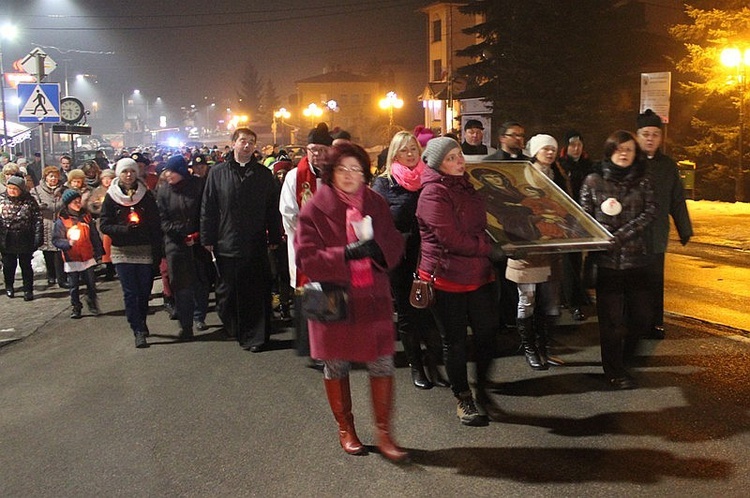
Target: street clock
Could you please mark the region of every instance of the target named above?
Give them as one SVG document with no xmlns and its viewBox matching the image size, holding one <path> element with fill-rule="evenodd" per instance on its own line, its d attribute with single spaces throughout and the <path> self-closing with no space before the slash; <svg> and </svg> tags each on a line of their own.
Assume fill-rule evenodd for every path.
<svg viewBox="0 0 750 498">
<path fill-rule="evenodd" d="M 61 120 L 66 123 L 73 124 L 78 122 L 83 118 L 85 110 L 82 102 L 78 99 L 74 97 L 65 97 L 60 100 L 60 110 L 59 112 Z"/>
</svg>

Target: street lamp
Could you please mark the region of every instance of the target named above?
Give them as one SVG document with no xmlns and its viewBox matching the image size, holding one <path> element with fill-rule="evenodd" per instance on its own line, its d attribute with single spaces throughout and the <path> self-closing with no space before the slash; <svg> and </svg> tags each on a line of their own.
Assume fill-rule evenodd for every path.
<svg viewBox="0 0 750 498">
<path fill-rule="evenodd" d="M 282 137 L 284 134 L 284 129 L 285 121 L 291 117 L 291 113 L 287 109 L 283 107 L 273 113 L 273 121 L 272 125 L 273 137 L 274 144 L 278 143 L 277 142 L 277 125 L 276 120 L 279 119 L 282 125 Z"/>
<path fill-rule="evenodd" d="M 5 39 L 12 40 L 17 35 L 17 29 L 14 25 L 7 23 L 0 27 L 0 94 L 1 110 L 3 118 L 3 137 L 2 150 L 6 152 L 8 139 L 6 108 L 5 91 L 5 75 L 3 66 L 2 47 L 2 40 Z"/>
<path fill-rule="evenodd" d="M 303 111 L 303 115 L 310 118 L 311 128 L 315 127 L 316 118 L 318 118 L 323 115 L 323 111 L 316 103 L 312 103 L 307 106 Z"/>
<path fill-rule="evenodd" d="M 330 128 L 333 129 L 334 115 L 335 112 L 339 112 L 340 108 L 336 100 L 330 99 L 332 100 L 328 100 L 325 104 L 330 113 Z"/>
<path fill-rule="evenodd" d="M 737 68 L 737 79 L 739 83 L 739 123 L 738 144 L 739 158 L 735 189 L 735 200 L 738 202 L 743 202 L 745 197 L 744 178 L 744 166 L 743 161 L 744 157 L 744 105 L 746 89 L 746 69 L 750 64 L 750 48 L 746 48 L 743 53 L 739 48 L 733 47 L 724 49 L 721 53 L 721 61 L 724 66 L 728 67 Z"/>
<path fill-rule="evenodd" d="M 397 94 L 392 91 L 386 94 L 386 97 L 380 100 L 379 103 L 380 108 L 389 111 L 389 117 L 388 134 L 387 141 L 392 137 L 393 119 L 393 110 L 402 108 L 404 103 L 402 99 L 398 98 Z"/>
</svg>

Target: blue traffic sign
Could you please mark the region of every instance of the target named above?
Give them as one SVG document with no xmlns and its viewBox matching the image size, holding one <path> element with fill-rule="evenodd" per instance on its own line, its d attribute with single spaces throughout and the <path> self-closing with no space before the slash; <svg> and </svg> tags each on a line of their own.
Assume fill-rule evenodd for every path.
<svg viewBox="0 0 750 498">
<path fill-rule="evenodd" d="M 60 88 L 58 83 L 22 83 L 18 85 L 17 92 L 19 100 L 19 106 L 18 110 L 19 122 L 34 123 L 56 123 L 60 122 Z"/>
</svg>

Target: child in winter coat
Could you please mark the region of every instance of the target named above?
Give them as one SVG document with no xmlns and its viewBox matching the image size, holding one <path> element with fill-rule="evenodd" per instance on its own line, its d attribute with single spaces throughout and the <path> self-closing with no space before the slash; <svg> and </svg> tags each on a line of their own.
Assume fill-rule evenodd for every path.
<svg viewBox="0 0 750 498">
<path fill-rule="evenodd" d="M 87 304 L 90 311 L 96 317 L 99 313 L 95 283 L 94 267 L 103 253 L 102 243 L 98 232 L 90 214 L 82 206 L 81 193 L 74 189 L 69 189 L 64 192 L 62 196 L 63 207 L 53 229 L 53 244 L 63 251 L 64 268 L 70 285 L 70 294 L 72 307 L 71 318 L 76 319 L 81 318 L 82 304 L 79 295 L 79 281 L 84 280 L 87 287 Z"/>
</svg>

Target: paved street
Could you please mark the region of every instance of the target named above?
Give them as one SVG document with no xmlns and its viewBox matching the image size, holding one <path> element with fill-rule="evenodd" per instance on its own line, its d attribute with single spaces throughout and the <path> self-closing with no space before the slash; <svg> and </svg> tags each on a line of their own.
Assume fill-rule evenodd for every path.
<svg viewBox="0 0 750 498">
<path fill-rule="evenodd" d="M 150 318 L 151 348 L 136 351 L 123 314 L 118 283 L 101 284 L 103 317 L 69 320 L 66 299 L 51 300 L 42 291 L 26 318 L 46 322 L 40 331 L 0 349 L 0 497 L 44 496 L 544 496 L 747 496 L 750 468 L 747 458 L 750 396 L 747 385 L 750 343 L 732 330 L 709 330 L 699 322 L 668 320 L 669 338 L 664 341 L 645 341 L 634 372 L 641 389 L 615 393 L 604 387 L 594 320 L 580 326 L 564 325 L 556 336 L 557 351 L 569 364 L 546 372 L 530 371 L 521 357 L 507 353 L 495 362 L 493 398 L 506 412 L 504 419 L 485 428 L 462 427 L 456 419 L 454 401 L 447 389 L 419 391 L 410 386 L 408 368 L 398 368 L 395 432 L 399 442 L 411 451 L 414 463 L 399 468 L 373 453 L 365 457 L 348 457 L 338 446 L 334 422 L 324 397 L 321 376 L 293 353 L 289 329 L 273 335 L 273 350 L 253 355 L 219 336 L 217 316 L 209 314 L 210 330 L 193 343 L 174 343 L 177 325 L 159 310 Z M 360 436 L 366 444 L 372 443 L 372 423 L 365 371 L 353 373 L 354 412 Z M 501 342 L 509 347 L 515 338 L 504 336 Z M 13 301 L 14 308 L 29 304 Z"/>
</svg>

